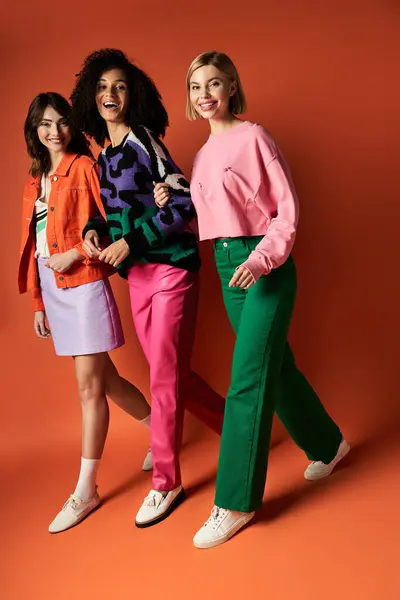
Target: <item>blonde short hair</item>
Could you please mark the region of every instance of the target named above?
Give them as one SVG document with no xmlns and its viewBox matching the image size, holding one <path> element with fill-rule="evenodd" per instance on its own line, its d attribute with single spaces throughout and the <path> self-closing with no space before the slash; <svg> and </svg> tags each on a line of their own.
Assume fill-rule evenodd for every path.
<svg viewBox="0 0 400 600">
<path fill-rule="evenodd" d="M 243 114 L 246 110 L 246 99 L 238 72 L 233 62 L 226 54 L 215 51 L 209 51 L 198 55 L 191 64 L 188 71 L 186 81 L 187 94 L 186 115 L 189 120 L 194 120 L 203 118 L 194 109 L 190 100 L 190 81 L 193 74 L 198 68 L 205 66 L 212 65 L 228 76 L 231 80 L 236 82 L 237 88 L 236 92 L 230 99 L 230 109 L 233 114 Z"/>
</svg>

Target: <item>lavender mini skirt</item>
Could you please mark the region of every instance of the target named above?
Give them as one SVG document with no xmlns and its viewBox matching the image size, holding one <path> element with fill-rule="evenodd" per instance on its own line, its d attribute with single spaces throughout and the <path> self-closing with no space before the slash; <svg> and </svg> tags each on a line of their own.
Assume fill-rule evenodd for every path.
<svg viewBox="0 0 400 600">
<path fill-rule="evenodd" d="M 94 354 L 109 351 L 124 345 L 124 338 L 119 313 L 111 287 L 108 279 L 93 282 L 70 288 L 57 288 L 54 272 L 45 266 L 47 259 L 38 258 L 38 267 L 43 301 L 55 349 L 56 355 L 71 356 Z"/>
</svg>

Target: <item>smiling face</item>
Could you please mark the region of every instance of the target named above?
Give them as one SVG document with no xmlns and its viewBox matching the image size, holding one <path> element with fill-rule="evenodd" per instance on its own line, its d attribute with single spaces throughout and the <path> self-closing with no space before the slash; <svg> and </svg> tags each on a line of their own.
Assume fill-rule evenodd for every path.
<svg viewBox="0 0 400 600">
<path fill-rule="evenodd" d="M 222 119 L 226 118 L 231 114 L 230 105 L 230 99 L 236 92 L 237 87 L 236 82 L 229 78 L 228 76 L 213 65 L 207 65 L 199 68 L 194 71 L 190 79 L 189 85 L 190 101 L 195 111 L 202 117 L 206 119 Z"/>
<path fill-rule="evenodd" d="M 111 69 L 101 75 L 96 88 L 96 104 L 101 117 L 108 123 L 124 123 L 127 112 L 129 108 L 129 93 L 126 76 L 125 72 L 120 69 Z"/>
<path fill-rule="evenodd" d="M 50 106 L 47 106 L 43 113 L 42 118 L 37 128 L 37 132 L 40 142 L 48 149 L 50 153 L 56 154 L 66 152 L 71 139 L 71 135 L 69 125 L 67 119 L 58 113 L 55 109 Z"/>
</svg>

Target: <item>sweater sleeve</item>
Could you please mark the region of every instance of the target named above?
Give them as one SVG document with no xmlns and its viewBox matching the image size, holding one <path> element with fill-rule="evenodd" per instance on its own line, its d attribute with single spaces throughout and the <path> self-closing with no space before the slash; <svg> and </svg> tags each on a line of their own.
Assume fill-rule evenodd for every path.
<svg viewBox="0 0 400 600">
<path fill-rule="evenodd" d="M 96 163 L 91 166 L 89 177 L 89 186 L 91 190 L 93 198 L 92 213 L 88 222 L 84 228 L 82 234 L 83 240 L 88 230 L 96 230 L 100 238 L 109 236 L 109 228 L 106 220 L 106 216 L 100 193 L 99 168 Z M 76 247 L 77 250 L 86 256 L 86 255 L 80 246 L 80 248 Z"/>
<path fill-rule="evenodd" d="M 196 214 L 191 198 L 189 184 L 177 166 L 160 140 L 154 138 L 147 129 L 141 128 L 140 141 L 146 151 L 137 153 L 140 171 L 145 173 L 146 179 L 150 182 L 167 182 L 170 186 L 170 200 L 164 208 L 158 208 L 155 214 L 137 222 L 131 220 L 131 231 L 123 236 L 128 244 L 133 255 L 139 255 L 148 249 L 162 246 L 167 238 L 174 234 L 180 234 L 188 229 L 188 224 Z M 152 187 L 151 196 L 153 202 L 153 191 Z"/>
<path fill-rule="evenodd" d="M 258 160 L 261 164 L 261 178 L 253 200 L 259 209 L 270 219 L 272 209 L 273 218 L 270 220 L 266 234 L 243 265 L 250 271 L 256 280 L 263 274 L 269 274 L 271 270 L 280 266 L 286 261 L 292 250 L 295 238 L 298 220 L 298 201 L 288 166 L 278 149 L 264 129 L 259 126 L 256 141 L 256 149 L 258 156 Z"/>
</svg>

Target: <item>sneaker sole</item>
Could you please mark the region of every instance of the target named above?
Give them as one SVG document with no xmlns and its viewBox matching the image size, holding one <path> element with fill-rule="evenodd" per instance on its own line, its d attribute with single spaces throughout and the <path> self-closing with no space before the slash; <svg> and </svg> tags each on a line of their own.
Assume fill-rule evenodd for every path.
<svg viewBox="0 0 400 600">
<path fill-rule="evenodd" d="M 230 539 L 240 530 L 244 527 L 253 519 L 255 515 L 253 515 L 241 518 L 235 525 L 232 529 L 223 536 L 215 540 L 208 542 L 193 542 L 195 547 L 199 549 L 208 549 L 222 544 L 226 542 Z"/>
<path fill-rule="evenodd" d="M 349 444 L 347 444 L 343 450 L 340 457 L 338 457 L 338 458 L 330 470 L 330 471 L 320 475 L 307 475 L 307 471 L 305 471 L 304 476 L 305 479 L 309 481 L 316 481 L 327 477 L 330 476 L 337 465 L 349 452 L 351 448 Z"/>
<path fill-rule="evenodd" d="M 51 535 L 55 535 L 63 532 L 73 528 L 84 521 L 87 517 L 100 508 L 102 504 L 101 500 L 98 504 L 80 518 L 73 524 L 63 529 L 62 529 L 56 531 L 52 531 L 48 530 L 48 531 Z"/>
<path fill-rule="evenodd" d="M 183 502 L 186 497 L 184 489 L 183 488 L 176 497 L 171 503 L 165 512 L 160 515 L 154 519 L 143 523 L 139 523 L 135 521 L 135 526 L 139 528 L 145 528 L 150 527 L 159 523 L 165 519 Z"/>
</svg>

